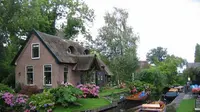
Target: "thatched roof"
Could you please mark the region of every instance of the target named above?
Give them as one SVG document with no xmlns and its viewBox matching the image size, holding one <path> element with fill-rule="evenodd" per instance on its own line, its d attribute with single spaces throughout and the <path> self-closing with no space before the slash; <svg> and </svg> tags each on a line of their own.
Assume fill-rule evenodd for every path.
<svg viewBox="0 0 200 112">
<path fill-rule="evenodd" d="M 44 33 L 34 30 L 33 31 L 30 35 L 25 42 L 25 43 L 13 60 L 12 62 L 13 66 L 15 62 L 22 51 L 24 47 L 30 38 L 32 34 L 35 34 L 43 44 L 56 60 L 57 63 L 60 64 L 74 64 L 73 70 L 83 71 L 87 71 L 92 69 L 93 68 L 100 70 L 105 70 L 107 74 L 108 75 L 112 75 L 107 66 L 99 59 L 94 55 L 86 55 L 85 56 L 84 51 L 87 51 L 88 53 L 88 49 L 85 48 L 79 44 L 75 42 L 68 40 L 66 40 L 57 36 L 55 36 Z M 67 52 L 69 48 L 73 48 L 73 52 L 71 53 L 69 53 Z"/>
<path fill-rule="evenodd" d="M 113 75 L 113 73 L 109 70 L 108 66 L 106 66 L 104 62 L 101 60 L 97 58 L 98 66 L 99 64 L 102 68 L 103 66 L 103 70 L 108 74 L 106 75 Z"/>
<path fill-rule="evenodd" d="M 83 54 L 84 50 L 86 50 L 85 48 L 81 46 L 77 43 L 72 41 L 63 39 L 59 37 L 51 35 L 37 31 L 36 32 L 44 42 L 47 46 L 53 53 L 57 58 L 58 58 L 59 62 L 64 63 L 76 63 L 76 61 L 73 56 L 76 55 L 78 55 Z M 67 53 L 67 51 L 69 47 L 73 47 L 75 51 L 71 54 Z"/>
<path fill-rule="evenodd" d="M 90 70 L 92 67 L 93 64 L 94 66 L 95 59 L 95 55 L 76 55 L 78 56 L 74 57 L 76 59 L 77 63 L 73 68 L 73 70 L 84 71 Z"/>
<path fill-rule="evenodd" d="M 73 70 L 83 71 L 87 71 L 93 69 L 91 68 L 95 68 L 95 70 L 101 70 L 105 71 L 107 75 L 113 75 L 111 71 L 109 69 L 104 63 L 104 62 L 96 57 L 96 55 L 77 55 L 76 58 L 77 59 L 77 63 L 73 68 Z"/>
</svg>

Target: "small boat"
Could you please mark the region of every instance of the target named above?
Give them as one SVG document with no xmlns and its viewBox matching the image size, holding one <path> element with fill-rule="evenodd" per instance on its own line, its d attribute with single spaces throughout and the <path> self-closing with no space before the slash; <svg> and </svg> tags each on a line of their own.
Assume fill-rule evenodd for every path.
<svg viewBox="0 0 200 112">
<path fill-rule="evenodd" d="M 141 97 L 140 95 L 143 93 L 141 92 L 134 94 L 126 97 L 126 100 L 128 100 L 141 101 L 146 100 L 148 96 L 148 93 L 145 93 L 145 95 Z"/>
<path fill-rule="evenodd" d="M 166 112 L 166 106 L 164 102 L 160 101 L 157 101 L 153 102 L 149 104 L 142 104 L 140 108 L 141 109 L 139 109 L 134 112 Z"/>
<path fill-rule="evenodd" d="M 171 101 L 175 99 L 178 95 L 179 94 L 178 89 L 174 88 L 172 88 L 165 94 L 164 98 L 168 100 L 169 101 Z"/>
<path fill-rule="evenodd" d="M 176 88 L 170 88 L 170 90 L 168 91 L 174 92 L 178 92 L 178 89 Z"/>
<path fill-rule="evenodd" d="M 185 87 L 181 86 L 176 86 L 178 87 L 173 87 L 179 90 L 177 91 L 179 92 L 183 92 L 183 88 Z"/>
</svg>

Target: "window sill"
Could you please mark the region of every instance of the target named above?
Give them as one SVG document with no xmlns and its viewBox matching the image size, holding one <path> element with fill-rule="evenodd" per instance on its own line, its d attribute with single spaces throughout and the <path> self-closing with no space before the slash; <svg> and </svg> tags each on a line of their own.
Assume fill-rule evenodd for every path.
<svg viewBox="0 0 200 112">
<path fill-rule="evenodd" d="M 37 60 L 41 58 L 39 57 L 35 57 L 37 58 L 32 58 L 32 60 Z"/>
<path fill-rule="evenodd" d="M 35 84 L 25 84 L 28 86 L 35 86 Z"/>
<path fill-rule="evenodd" d="M 52 86 L 52 84 L 45 84 L 42 86 Z"/>
</svg>

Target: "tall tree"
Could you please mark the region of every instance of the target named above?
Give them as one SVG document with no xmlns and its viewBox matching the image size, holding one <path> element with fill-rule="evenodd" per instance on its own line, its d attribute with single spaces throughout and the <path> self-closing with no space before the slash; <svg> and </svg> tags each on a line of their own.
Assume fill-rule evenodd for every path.
<svg viewBox="0 0 200 112">
<path fill-rule="evenodd" d="M 160 62 L 157 66 L 161 72 L 162 75 L 163 73 L 166 77 L 167 84 L 171 85 L 176 83 L 177 76 L 178 72 L 177 69 L 178 67 L 182 67 L 184 64 L 185 63 L 183 59 L 179 57 L 172 55 L 168 55 L 164 61 Z"/>
<path fill-rule="evenodd" d="M 114 8 L 114 12 L 111 13 L 107 12 L 104 17 L 105 23 L 105 25 L 99 30 L 99 34 L 95 42 L 96 42 L 96 48 L 110 60 L 110 66 L 109 66 L 114 74 L 113 80 L 119 82 L 131 80 L 132 72 L 133 74 L 138 66 L 138 60 L 136 54 L 136 47 L 137 49 L 136 41 L 137 41 L 139 37 L 135 34 L 132 27 L 131 27 L 127 24 L 128 14 L 125 9 Z"/>
<path fill-rule="evenodd" d="M 164 60 L 167 56 L 167 49 L 162 47 L 156 47 L 158 48 L 154 48 L 149 51 L 146 56 L 148 62 L 152 63 L 150 64 L 155 64 L 155 65 L 160 62 L 164 61 Z"/>
<path fill-rule="evenodd" d="M 200 62 L 200 45 L 197 43 L 195 47 L 195 58 L 194 62 Z"/>
<path fill-rule="evenodd" d="M 131 27 L 127 25 L 128 13 L 124 9 L 114 8 L 114 12 L 110 13 L 108 11 L 104 17 L 105 23 L 105 25 L 99 30 L 99 34 L 96 40 L 97 47 L 101 52 L 102 53 L 107 54 L 105 55 L 111 58 L 115 56 L 124 55 L 124 51 L 130 47 L 134 46 L 135 48 L 136 46 L 136 42 L 138 38 L 138 37 L 133 31 L 132 27 Z"/>
<path fill-rule="evenodd" d="M 110 67 L 115 76 L 115 81 L 119 81 L 116 83 L 128 81 L 132 81 L 132 75 L 136 70 L 138 67 L 138 59 L 135 52 L 136 52 L 136 50 L 133 46 L 133 48 L 130 48 L 125 51 L 124 50 L 124 55 L 122 56 L 117 56 L 111 60 L 110 65 Z"/>
<path fill-rule="evenodd" d="M 2 0 L 0 6 L 0 14 L 2 15 L 0 18 L 1 27 L 4 33 L 8 35 L 8 34 L 13 33 L 13 35 L 19 35 L 17 36 L 23 35 L 34 28 L 47 33 L 52 34 L 56 34 L 56 25 L 59 25 L 55 22 L 61 19 L 69 21 L 68 24 L 60 23 L 65 29 L 67 29 L 65 32 L 68 38 L 73 37 L 71 36 L 76 35 L 80 32 L 70 32 L 75 30 L 81 30 L 82 33 L 86 33 L 85 24 L 87 22 L 92 22 L 94 18 L 94 11 L 87 6 L 82 0 L 28 0 L 22 0 L 24 1 L 16 0 Z"/>
</svg>

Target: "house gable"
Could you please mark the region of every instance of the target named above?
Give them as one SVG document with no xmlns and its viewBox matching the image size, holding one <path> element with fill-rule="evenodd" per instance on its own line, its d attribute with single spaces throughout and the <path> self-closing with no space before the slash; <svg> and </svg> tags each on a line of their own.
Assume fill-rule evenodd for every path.
<svg viewBox="0 0 200 112">
<path fill-rule="evenodd" d="M 11 61 L 11 65 L 15 65 L 18 63 L 16 63 L 25 50 L 30 43 L 31 45 L 31 42 L 30 42 L 33 38 L 37 38 L 38 40 L 38 44 L 39 42 L 41 46 L 41 44 L 45 46 L 45 47 L 55 59 L 58 64 L 59 62 L 58 58 L 54 55 L 54 54 L 45 43 L 34 29 L 30 34 L 29 32 L 29 35 L 20 49 L 17 54 L 14 58 L 12 62 Z M 31 50 L 30 48 L 30 52 L 33 52 Z M 41 51 L 40 52 L 41 54 Z"/>
</svg>

